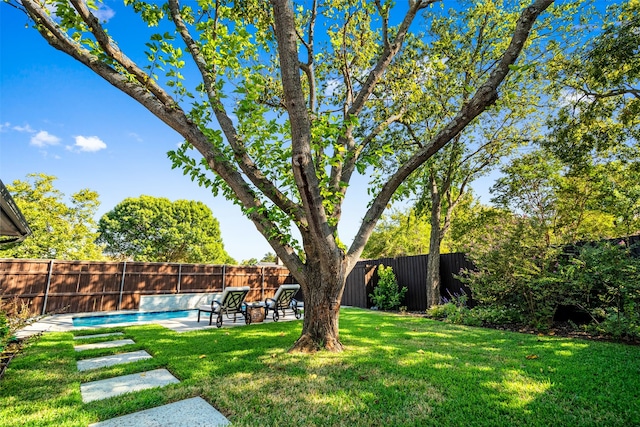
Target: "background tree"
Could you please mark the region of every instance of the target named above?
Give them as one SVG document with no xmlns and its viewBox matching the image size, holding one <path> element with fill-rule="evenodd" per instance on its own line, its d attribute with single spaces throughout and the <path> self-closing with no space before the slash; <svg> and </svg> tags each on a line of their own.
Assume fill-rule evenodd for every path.
<svg viewBox="0 0 640 427">
<path fill-rule="evenodd" d="M 637 153 L 640 149 L 640 5 L 637 0 L 610 4 L 600 26 L 585 26 L 585 30 L 590 30 L 589 36 L 578 51 L 557 62 L 556 78 L 565 102 L 556 114 L 550 118 L 551 136 L 543 145 L 567 163 L 575 165 L 590 164 L 594 156 L 624 159 L 631 151 Z"/>
<path fill-rule="evenodd" d="M 99 242 L 105 244 L 105 253 L 117 259 L 151 262 L 173 262 L 223 264 L 235 264 L 235 260 L 228 255 L 224 249 L 218 222 L 211 211 L 204 203 L 197 201 L 178 200 L 173 202 L 165 198 L 158 198 L 144 195 L 137 198 L 127 198 L 102 217 L 99 222 Z"/>
<path fill-rule="evenodd" d="M 501 169 L 503 176 L 496 181 L 490 191 L 495 195 L 492 201 L 499 207 L 510 210 L 513 214 L 525 216 L 530 219 L 533 229 L 538 230 L 540 238 L 546 247 L 582 241 L 593 241 L 605 238 L 621 237 L 640 231 L 640 176 L 635 163 L 625 165 L 619 161 L 615 160 L 587 168 L 580 168 L 579 173 L 569 169 L 550 152 L 540 149 L 516 157 Z"/>
<path fill-rule="evenodd" d="M 395 257 L 428 254 L 429 248 L 431 227 L 429 218 L 424 215 L 417 216 L 413 207 L 402 209 L 397 208 L 382 216 L 370 238 L 362 254 L 362 258 L 370 258 Z M 474 214 L 478 202 L 473 200 L 471 192 L 467 194 L 451 220 L 451 233 L 445 235 L 440 244 L 441 253 L 449 253 L 459 251 L 463 247 L 459 242 L 463 236 L 478 228 L 477 224 L 470 226 L 470 216 Z"/>
<path fill-rule="evenodd" d="M 394 257 L 424 254 L 428 252 L 429 242 L 429 234 L 430 226 L 429 221 L 417 216 L 412 208 L 407 208 L 403 210 L 396 209 L 382 216 L 367 243 L 361 257 L 371 259 L 386 257 Z"/>
<path fill-rule="evenodd" d="M 427 306 L 438 304 L 440 300 L 440 257 L 442 242 L 450 229 L 453 215 L 470 190 L 471 183 L 490 172 L 516 148 L 536 138 L 541 118 L 538 112 L 549 99 L 542 89 L 547 85 L 545 68 L 560 48 L 567 48 L 568 43 L 558 36 L 552 43 L 545 43 L 534 33 L 527 51 L 527 58 L 535 58 L 535 62 L 523 67 L 511 67 L 515 70 L 502 82 L 501 91 L 506 94 L 481 117 L 473 121 L 452 139 L 450 143 L 429 159 L 405 184 L 397 197 L 417 196 L 415 207 L 417 216 L 425 216 L 430 223 L 429 258 L 427 272 Z M 409 97 L 414 104 L 407 106 L 408 112 L 397 124 L 389 127 L 388 137 L 406 142 L 407 146 L 395 149 L 387 163 L 392 168 L 432 138 L 439 129 L 437 124 L 456 116 L 459 103 L 466 103 L 501 53 L 506 35 L 512 30 L 508 24 L 515 12 L 503 9 L 499 0 L 474 5 L 463 3 L 463 7 L 451 7 L 447 12 L 447 18 L 430 22 L 423 52 L 431 61 L 419 61 L 409 68 L 415 89 Z M 558 26 L 550 26 L 551 18 L 545 20 L 545 28 L 564 36 L 571 32 Z M 564 5 L 565 11 L 569 15 L 572 5 Z M 450 55 L 456 48 L 461 54 Z"/>
<path fill-rule="evenodd" d="M 418 59 L 430 61 L 417 46 L 407 43 L 413 23 L 423 10 L 427 21 L 446 19 L 446 13 L 430 6 L 437 0 L 414 0 L 400 6 L 386 1 L 293 2 L 287 0 L 199 3 L 197 8 L 171 0 L 161 6 L 136 0 L 126 1 L 147 25 L 159 28 L 146 45 L 148 64 L 139 65 L 124 54 L 83 0 L 63 2 L 25 0 L 11 2 L 34 19 L 36 29 L 51 45 L 73 57 L 137 101 L 185 138 L 186 144 L 171 155 L 175 167 L 180 167 L 196 181 L 237 202 L 301 285 L 305 298 L 305 316 L 301 336 L 292 349 L 309 352 L 320 348 L 341 351 L 338 323 L 340 303 L 347 275 L 355 265 L 378 219 L 402 182 L 500 97 L 497 90 L 516 62 L 539 15 L 551 5 L 553 0 L 535 0 L 527 7 L 514 11 L 501 23 L 509 27 L 492 63 L 465 101 L 458 100 L 456 114 L 437 122 L 438 130 L 388 176 L 375 194 L 351 245 L 347 248 L 337 235 L 343 200 L 354 172 L 363 173 L 379 163 L 380 153 L 393 151 L 393 142 L 377 139 L 387 126 L 403 117 L 403 101 L 414 89 L 401 74 Z M 199 72 L 200 79 L 188 85 L 183 78 L 186 70 Z M 448 57 L 465 54 L 454 45 Z M 293 238 L 290 227 L 297 227 L 301 242 Z M 390 107 L 384 113 L 379 102 L 388 102 Z M 385 101 L 382 94 L 391 92 L 395 96 Z M 193 158 L 191 147 L 199 153 Z M 165 75 L 154 74 L 161 68 Z"/>
<path fill-rule="evenodd" d="M 278 260 L 277 255 L 274 253 L 268 252 L 261 258 L 260 262 L 276 263 Z"/>
<path fill-rule="evenodd" d="M 16 180 L 6 187 L 27 221 L 33 233 L 21 243 L 11 244 L 0 248 L 0 257 L 11 258 L 53 259 L 66 260 L 103 260 L 102 248 L 94 242 L 97 236 L 94 217 L 100 204 L 98 194 L 88 189 L 82 189 L 75 193 L 66 202 L 64 194 L 54 187 L 56 177 L 44 174 L 28 174 L 26 181 Z"/>
<path fill-rule="evenodd" d="M 278 260 L 276 255 L 274 253 L 268 252 L 259 260 L 256 258 L 251 258 L 246 260 L 242 260 L 240 264 L 244 266 L 254 266 L 262 262 L 270 263 L 274 263 Z"/>
<path fill-rule="evenodd" d="M 581 45 L 576 53 L 564 58 L 560 55 L 556 72 L 557 86 L 565 99 L 558 111 L 553 111 L 549 120 L 550 129 L 548 137 L 541 141 L 541 146 L 554 154 L 568 170 L 566 177 L 572 179 L 575 185 L 588 186 L 588 191 L 593 195 L 591 208 L 613 217 L 613 221 L 606 221 L 615 231 L 615 235 L 608 237 L 619 237 L 639 231 L 640 211 L 639 207 L 640 193 L 638 186 L 640 161 L 640 3 L 636 1 L 609 4 L 601 25 L 584 27 L 590 31 L 588 42 Z"/>
</svg>

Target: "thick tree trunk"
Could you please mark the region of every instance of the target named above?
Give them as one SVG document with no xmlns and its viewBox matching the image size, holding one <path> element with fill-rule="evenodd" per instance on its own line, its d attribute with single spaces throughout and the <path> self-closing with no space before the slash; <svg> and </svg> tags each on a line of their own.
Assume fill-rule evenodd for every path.
<svg viewBox="0 0 640 427">
<path fill-rule="evenodd" d="M 319 262 L 309 264 L 305 280 L 301 284 L 304 295 L 304 320 L 302 334 L 290 350 L 294 352 L 314 352 L 322 349 L 337 352 L 344 350 L 339 338 L 339 310 L 346 279 L 342 265 L 335 267 L 329 266 Z"/>
</svg>

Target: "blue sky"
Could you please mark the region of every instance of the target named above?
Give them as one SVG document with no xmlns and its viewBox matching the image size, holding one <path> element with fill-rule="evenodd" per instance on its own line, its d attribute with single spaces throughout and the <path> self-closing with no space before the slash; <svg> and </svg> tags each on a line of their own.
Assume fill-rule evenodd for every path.
<svg viewBox="0 0 640 427">
<path fill-rule="evenodd" d="M 96 220 L 127 197 L 146 195 L 176 199 L 199 200 L 209 206 L 220 223 L 225 250 L 238 261 L 261 257 L 272 250 L 266 241 L 232 203 L 221 197 L 214 198 L 208 189 L 198 187 L 178 170 L 173 170 L 165 152 L 175 149 L 182 140 L 180 136 L 142 107 L 67 55 L 54 49 L 34 30 L 22 12 L 0 3 L 0 177 L 6 185 L 17 179 L 24 180 L 29 173 L 43 173 L 58 177 L 55 186 L 67 196 L 85 187 L 99 193 L 101 205 Z M 108 18 L 110 31 L 129 55 L 141 55 L 146 37 L 121 9 L 121 1 L 107 0 L 108 9 L 102 9 L 103 18 Z M 339 229 L 341 239 L 349 245 L 364 214 L 367 202 L 366 181 L 356 178 L 351 186 L 343 207 L 344 215 Z M 492 180 L 485 180 L 474 185 L 484 202 L 488 202 L 487 190 Z M 138 50 L 132 54 L 128 49 L 137 42 Z"/>
<path fill-rule="evenodd" d="M 84 188 L 98 192 L 101 204 L 96 220 L 127 197 L 151 196 L 202 201 L 209 206 L 220 223 L 223 241 L 227 252 L 238 261 L 251 258 L 261 259 L 264 254 L 273 251 L 264 238 L 233 204 L 221 197 L 213 197 L 210 191 L 195 184 L 178 169 L 173 170 L 165 152 L 175 149 L 182 140 L 180 136 L 141 106 L 65 54 L 54 49 L 34 30 L 22 12 L 0 3 L 0 178 L 6 185 L 17 179 L 24 180 L 29 173 L 43 173 L 57 177 L 55 187 L 68 196 Z M 345 215 L 340 226 L 341 239 L 350 243 L 364 213 L 366 204 L 366 183 L 362 181 L 352 187 L 344 208 Z M 112 34 L 123 33 L 132 38 L 136 37 L 126 16 L 118 11 L 120 1 L 106 1 L 115 11 L 108 24 Z"/>
</svg>

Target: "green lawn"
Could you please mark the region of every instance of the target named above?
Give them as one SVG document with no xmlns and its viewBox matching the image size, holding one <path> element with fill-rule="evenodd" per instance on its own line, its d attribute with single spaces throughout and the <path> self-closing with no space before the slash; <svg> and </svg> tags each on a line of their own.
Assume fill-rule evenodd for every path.
<svg viewBox="0 0 640 427">
<path fill-rule="evenodd" d="M 72 333 L 46 334 L 26 347 L 22 354 L 13 360 L 0 384 L 0 426 L 79 426 L 194 396 L 202 396 L 221 412 L 236 426 L 375 426 L 640 426 L 640 347 L 617 344 L 521 334 L 445 324 L 426 319 L 355 309 L 342 309 L 340 321 L 342 341 L 347 350 L 341 354 L 321 353 L 313 355 L 289 354 L 285 352 L 300 334 L 301 322 L 285 322 L 209 330 L 180 334 L 155 325 L 110 329 L 122 331 L 137 343 L 123 348 L 76 353 Z M 182 382 L 178 384 L 86 404 L 82 403 L 79 383 L 165 367 Z M 76 369 L 76 360 L 124 351 L 145 349 L 154 358 L 131 364 L 79 373 Z"/>
</svg>

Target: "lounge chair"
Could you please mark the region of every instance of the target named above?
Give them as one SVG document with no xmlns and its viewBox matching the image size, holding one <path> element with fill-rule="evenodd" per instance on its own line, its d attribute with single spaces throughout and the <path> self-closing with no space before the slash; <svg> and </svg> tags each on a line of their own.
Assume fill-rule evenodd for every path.
<svg viewBox="0 0 640 427">
<path fill-rule="evenodd" d="M 217 315 L 216 322 L 216 327 L 221 328 L 223 321 L 223 314 L 230 318 L 233 313 L 233 319 L 235 324 L 237 314 L 242 314 L 247 325 L 251 323 L 251 317 L 244 300 L 250 289 L 249 285 L 243 287 L 227 287 L 219 298 L 212 301 L 210 305 L 205 305 L 198 307 L 198 323 L 200 319 L 201 312 L 206 312 L 210 313 L 209 326 L 212 322 L 213 314 Z"/>
<path fill-rule="evenodd" d="M 273 298 L 267 298 L 265 301 L 265 318 L 268 314 L 269 310 L 273 310 L 273 319 L 276 323 L 279 319 L 279 310 L 282 311 L 282 315 L 284 318 L 286 314 L 285 309 L 291 309 L 295 315 L 296 319 L 300 319 L 302 315 L 302 312 L 298 302 L 294 297 L 300 289 L 300 284 L 286 284 L 280 286 L 276 292 Z"/>
</svg>

